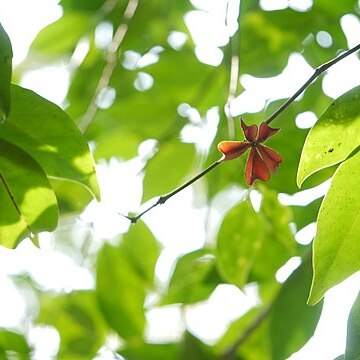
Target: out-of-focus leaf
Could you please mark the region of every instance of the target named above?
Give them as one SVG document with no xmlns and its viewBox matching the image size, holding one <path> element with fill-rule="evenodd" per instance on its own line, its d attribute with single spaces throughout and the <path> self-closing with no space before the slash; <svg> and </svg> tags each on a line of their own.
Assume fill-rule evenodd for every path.
<svg viewBox="0 0 360 360">
<path fill-rule="evenodd" d="M 94 11 L 99 9 L 105 2 L 105 0 L 89 0 L 85 1 L 71 0 L 60 0 L 60 4 L 67 13 L 68 10 L 73 11 Z"/>
<path fill-rule="evenodd" d="M 58 216 L 57 204 L 55 195 L 45 174 L 37 162 L 21 149 L 14 145 L 6 141 L 0 139 L 0 202 L 2 207 L 0 219 L 0 244 L 9 247 L 14 247 L 19 241 L 32 234 L 35 234 L 41 231 L 51 231 L 56 227 Z"/>
<path fill-rule="evenodd" d="M 264 226 L 258 214 L 254 210 L 249 200 L 245 200 L 231 210 L 226 216 L 222 224 L 218 235 L 217 244 L 217 265 L 220 275 L 228 282 L 235 284 L 239 287 L 243 287 L 246 283 L 250 272 L 257 255 L 261 248 L 264 234 Z"/>
<path fill-rule="evenodd" d="M 270 316 L 270 327 L 269 327 L 272 346 L 273 359 L 285 359 L 298 350 L 307 342 L 314 332 L 322 310 L 322 302 L 313 307 L 309 307 L 306 303 L 311 283 L 312 274 L 310 259 L 304 261 L 302 265 L 291 274 L 282 287 L 273 305 Z"/>
<path fill-rule="evenodd" d="M 313 244 L 314 248 L 313 257 L 314 275 L 309 302 L 311 305 L 317 303 L 328 289 L 342 281 L 355 272 L 360 269 L 360 259 L 358 255 L 360 251 L 359 235 L 360 231 L 360 204 L 357 190 L 360 186 L 360 152 L 358 152 L 340 165 L 337 170 L 334 176 L 329 190 L 323 201 L 319 212 L 317 229 L 317 233 Z"/>
<path fill-rule="evenodd" d="M 348 318 L 347 329 L 346 349 L 345 356 L 345 360 L 356 360 L 360 358 L 360 293 L 356 299 L 353 305 Z"/>
<path fill-rule="evenodd" d="M 305 206 L 291 206 L 294 218 L 294 222 L 297 226 L 297 230 L 301 229 L 307 225 L 316 221 L 319 209 L 323 198 L 322 197 L 313 201 L 309 204 Z"/>
<path fill-rule="evenodd" d="M 118 157 L 127 160 L 134 157 L 138 154 L 138 147 L 142 139 L 136 134 L 132 132 L 128 132 L 122 129 L 118 129 L 111 132 L 105 132 L 97 138 L 96 143 L 96 147 L 94 153 L 95 159 L 104 159 L 108 160 L 112 157 Z"/>
<path fill-rule="evenodd" d="M 261 186 L 260 189 L 263 195 L 263 199 L 261 205 L 259 213 L 262 219 L 265 232 L 263 236 L 263 240 L 260 248 L 257 253 L 251 272 L 251 280 L 264 281 L 274 280 L 276 271 L 292 256 L 296 255 L 296 251 L 297 245 L 291 232 L 289 225 L 292 220 L 292 214 L 290 209 L 280 203 L 277 197 L 277 192 L 271 190 L 264 186 Z"/>
<path fill-rule="evenodd" d="M 99 311 L 95 293 L 92 291 L 79 291 L 68 294 L 55 296 L 45 296 L 41 302 L 41 311 L 37 321 L 41 324 L 53 325 L 58 331 L 60 335 L 60 347 L 58 355 L 60 359 L 78 359 L 93 358 L 102 345 L 105 343 L 106 335 L 108 330 Z"/>
<path fill-rule="evenodd" d="M 173 190 L 182 183 L 183 179 L 189 176 L 189 172 L 194 162 L 195 154 L 195 150 L 194 145 L 182 143 L 178 141 L 172 141 L 161 144 L 157 154 L 152 158 L 148 162 L 144 179 L 143 189 L 143 202 L 157 195 L 163 195 Z"/>
<path fill-rule="evenodd" d="M 209 346 L 200 341 L 200 340 L 188 332 L 184 333 L 184 338 L 180 354 L 179 359 L 196 360 L 213 360 L 218 359 L 213 352 L 213 349 Z"/>
<path fill-rule="evenodd" d="M 30 359 L 30 353 L 31 349 L 25 339 L 23 335 L 4 329 L 0 329 L 0 358 L 5 359 L 9 359 L 11 358 L 6 356 L 15 353 L 16 358 L 21 359 Z"/>
<path fill-rule="evenodd" d="M 0 127 L 0 138 L 13 143 L 27 152 L 40 164 L 48 176 L 62 178 L 79 182 L 85 186 L 99 199 L 100 194 L 95 171 L 95 164 L 87 143 L 82 135 L 74 123 L 62 109 L 31 91 L 17 86 L 12 86 L 12 110 L 7 122 Z"/>
<path fill-rule="evenodd" d="M 311 66 L 317 66 L 335 56 L 338 49 L 344 49 L 347 45 L 346 38 L 341 30 L 339 19 L 357 6 L 356 0 L 349 0 L 345 2 L 350 6 L 343 5 L 337 9 L 328 7 L 325 0 L 313 4 L 311 11 L 297 11 L 290 8 L 273 11 L 263 11 L 258 4 L 253 2 L 249 5 L 241 3 L 241 7 L 246 6 L 246 11 L 241 11 L 241 26 L 239 51 L 242 61 L 241 72 L 263 77 L 278 74 L 283 70 L 290 54 L 294 52 L 302 52 Z M 331 34 L 332 42 L 329 47 L 321 47 L 314 38 L 319 31 L 325 31 Z M 253 46 L 254 42 L 258 46 Z"/>
<path fill-rule="evenodd" d="M 8 116 L 10 109 L 10 102 L 11 104 L 10 95 L 10 87 L 12 71 L 12 55 L 13 57 L 11 42 L 7 34 L 4 29 L 0 22 L 0 80 L 0 120 L 4 120 Z"/>
<path fill-rule="evenodd" d="M 144 306 L 145 296 L 145 291 L 144 282 L 139 276 L 137 271 L 128 260 L 123 250 L 119 247 L 117 248 L 106 244 L 102 249 L 98 255 L 97 274 L 97 281 L 96 290 L 102 312 L 107 321 L 117 332 L 122 338 L 134 341 L 142 336 L 145 324 Z"/>
<path fill-rule="evenodd" d="M 124 236 L 120 246 L 122 251 L 125 255 L 135 271 L 137 271 L 138 275 L 146 281 L 151 286 L 153 283 L 155 266 L 160 252 L 160 246 L 146 225 L 140 220 L 136 225 L 131 227 L 129 231 Z"/>
<path fill-rule="evenodd" d="M 180 344 L 175 343 L 155 344 L 148 344 L 140 343 L 138 344 L 130 344 L 126 347 L 120 350 L 119 354 L 123 356 L 128 360 L 164 360 L 177 359 L 179 355 L 180 349 Z"/>
<path fill-rule="evenodd" d="M 71 53 L 75 48 L 79 40 L 91 29 L 92 19 L 89 15 L 79 12 L 72 12 L 74 13 L 67 12 L 58 20 L 42 29 L 34 40 L 31 46 L 31 50 L 44 53 L 51 55 L 61 55 Z"/>
<path fill-rule="evenodd" d="M 215 269 L 215 259 L 213 254 L 207 250 L 201 249 L 184 255 L 178 259 L 171 279 L 168 288 L 168 292 L 162 300 L 161 305 L 177 303 L 188 304 L 206 300 L 217 286 L 217 282 L 214 275 Z"/>
<path fill-rule="evenodd" d="M 345 159 L 360 143 L 360 108 L 359 104 L 360 98 L 360 85 L 346 93 L 333 102 L 310 131 L 305 142 L 300 161 L 297 178 L 298 187 L 300 186 L 307 177 L 321 169 L 337 164 Z"/>
</svg>

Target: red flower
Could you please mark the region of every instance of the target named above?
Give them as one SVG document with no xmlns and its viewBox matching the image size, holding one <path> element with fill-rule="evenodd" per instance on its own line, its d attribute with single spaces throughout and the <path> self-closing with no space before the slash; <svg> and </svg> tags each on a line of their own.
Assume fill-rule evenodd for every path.
<svg viewBox="0 0 360 360">
<path fill-rule="evenodd" d="M 256 179 L 267 181 L 270 179 L 270 172 L 276 173 L 277 167 L 281 164 L 282 160 L 281 156 L 274 150 L 262 144 L 266 140 L 277 133 L 280 129 L 271 128 L 266 122 L 261 123 L 260 126 L 254 124 L 249 126 L 248 127 L 241 118 L 241 124 L 246 140 L 244 141 L 223 141 L 218 144 L 219 151 L 222 152 L 223 156 L 222 161 L 231 160 L 243 155 L 250 147 L 250 153 L 246 163 L 245 178 L 246 182 L 249 186 L 253 184 Z"/>
</svg>

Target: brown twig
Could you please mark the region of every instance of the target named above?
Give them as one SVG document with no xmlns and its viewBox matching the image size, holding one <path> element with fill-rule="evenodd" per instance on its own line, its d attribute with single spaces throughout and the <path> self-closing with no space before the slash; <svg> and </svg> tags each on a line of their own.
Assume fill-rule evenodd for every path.
<svg viewBox="0 0 360 360">
<path fill-rule="evenodd" d="M 335 64 L 346 57 L 360 49 L 360 44 L 351 49 L 347 51 L 338 57 L 331 60 L 323 64 L 317 68 L 312 76 L 296 91 L 294 95 L 287 100 L 283 105 L 268 118 L 265 122 L 270 123 L 278 116 L 300 95 L 317 77 L 328 69 Z M 177 188 L 168 194 L 160 196 L 157 201 L 157 202 L 135 216 L 131 216 L 121 215 L 129 219 L 132 223 L 136 223 L 143 215 L 151 210 L 157 206 L 165 203 L 168 199 L 184 189 L 206 174 L 212 170 L 224 160 L 223 156 L 197 175 L 181 186 Z"/>
<path fill-rule="evenodd" d="M 131 223 L 135 223 L 146 213 L 155 207 L 159 205 L 163 204 L 170 198 L 186 188 L 212 170 L 217 166 L 223 161 L 224 157 L 221 157 L 221 158 L 213 163 L 198 174 L 182 185 L 178 187 L 170 193 L 160 196 L 156 202 L 148 208 L 141 212 L 137 215 L 132 217 L 121 214 L 121 215 L 125 217 L 131 221 Z"/>
<path fill-rule="evenodd" d="M 337 57 L 327 62 L 316 68 L 313 74 L 296 92 L 265 121 L 265 122 L 269 124 L 285 110 L 303 91 L 319 76 L 328 69 L 332 66 L 346 57 L 360 49 L 360 44 L 356 45 L 356 46 Z"/>
<path fill-rule="evenodd" d="M 114 35 L 111 43 L 108 48 L 107 55 L 107 59 L 106 64 L 103 70 L 97 86 L 93 96 L 89 105 L 83 117 L 82 118 L 79 126 L 84 134 L 93 120 L 95 116 L 98 109 L 97 105 L 97 101 L 100 94 L 108 85 L 115 68 L 116 68 L 117 64 L 118 51 L 125 37 L 128 30 L 129 25 L 131 21 L 134 16 L 140 0 L 129 0 L 123 16 L 123 22 L 118 27 Z"/>
</svg>

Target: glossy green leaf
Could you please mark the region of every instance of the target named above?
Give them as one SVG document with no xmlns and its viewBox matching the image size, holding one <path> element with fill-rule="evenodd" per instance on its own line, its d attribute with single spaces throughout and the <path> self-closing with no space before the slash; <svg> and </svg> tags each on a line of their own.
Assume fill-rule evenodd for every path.
<svg viewBox="0 0 360 360">
<path fill-rule="evenodd" d="M 143 186 L 143 202 L 155 196 L 159 196 L 167 193 L 173 190 L 183 182 L 189 176 L 189 172 L 194 162 L 195 154 L 195 150 L 194 145 L 182 143 L 176 140 L 177 141 L 166 142 L 159 147 L 159 151 L 154 157 L 150 159 L 146 167 L 146 171 Z"/>
<path fill-rule="evenodd" d="M 218 283 L 216 280 L 215 271 L 215 259 L 213 254 L 207 250 L 201 249 L 184 255 L 177 260 L 168 288 L 168 292 L 162 300 L 161 303 L 163 305 L 176 303 L 189 304 L 206 300 L 211 294 L 216 287 Z"/>
<path fill-rule="evenodd" d="M 5 359 L 9 359 L 11 358 L 6 356 L 16 355 L 16 359 L 30 359 L 30 353 L 31 349 L 24 337 L 24 336 L 19 334 L 15 332 L 4 329 L 0 329 L 0 358 Z"/>
<path fill-rule="evenodd" d="M 141 220 L 136 225 L 131 227 L 129 231 L 124 236 L 120 246 L 122 251 L 132 266 L 135 271 L 137 271 L 138 275 L 146 281 L 151 286 L 153 283 L 155 267 L 160 251 L 160 245 L 146 225 Z"/>
<path fill-rule="evenodd" d="M 347 329 L 346 349 L 345 356 L 345 360 L 356 360 L 360 358 L 360 292 L 353 305 L 348 318 Z"/>
<path fill-rule="evenodd" d="M 108 330 L 99 311 L 95 293 L 92 291 L 78 291 L 73 293 L 54 296 L 46 296 L 41 299 L 41 310 L 37 322 L 41 324 L 51 325 L 55 327 L 59 333 L 60 337 L 60 347 L 58 355 L 59 359 L 70 359 L 93 358 L 97 352 L 105 342 Z"/>
<path fill-rule="evenodd" d="M 319 212 L 317 230 L 313 245 L 313 257 L 314 275 L 309 302 L 311 305 L 317 303 L 328 289 L 342 281 L 355 272 L 360 269 L 360 259 L 358 255 L 360 251 L 359 235 L 360 231 L 360 204 L 357 190 L 360 186 L 360 151 L 339 166 L 335 174 L 327 194 L 324 199 Z"/>
<path fill-rule="evenodd" d="M 32 234 L 35 234 L 41 231 L 51 231 L 56 227 L 58 215 L 57 204 L 55 195 L 46 176 L 38 163 L 25 152 L 12 144 L 0 139 L 0 202 L 2 205 L 2 209 L 0 217 L 0 244 L 9 247 L 14 247 L 19 241 Z"/>
<path fill-rule="evenodd" d="M 302 265 L 292 273 L 283 285 L 274 303 L 270 316 L 270 334 L 272 345 L 272 349 L 273 359 L 286 359 L 292 354 L 300 349 L 310 338 L 313 334 L 321 314 L 322 307 L 322 303 L 317 304 L 316 306 L 310 307 L 306 303 L 311 283 L 312 275 L 310 259 L 304 261 Z"/>
<path fill-rule="evenodd" d="M 305 142 L 300 161 L 297 177 L 297 183 L 300 187 L 305 179 L 317 171 L 345 160 L 354 149 L 360 145 L 360 108 L 359 104 L 360 98 L 360 85 L 343 95 L 333 102 L 310 131 Z"/>
<path fill-rule="evenodd" d="M 82 135 L 74 123 L 62 109 L 31 91 L 17 86 L 12 86 L 12 110 L 7 122 L 0 127 L 0 138 L 13 143 L 27 152 L 40 164 L 48 176 L 67 179 L 79 182 L 85 186 L 99 199 L 100 195 L 99 189 L 96 177 L 95 164 L 87 143 Z"/>
<path fill-rule="evenodd" d="M 12 71 L 12 56 L 13 56 L 11 43 L 9 38 L 0 22 L 0 80 L 0 120 L 4 120 L 8 116 L 10 109 L 10 87 Z"/>
<path fill-rule="evenodd" d="M 261 248 L 263 240 L 264 230 L 263 224 L 258 214 L 254 210 L 249 200 L 245 200 L 235 207 L 226 215 L 219 232 L 217 242 L 217 266 L 220 274 L 225 280 L 242 288 L 246 283 L 250 272 L 257 255 Z"/>
<path fill-rule="evenodd" d="M 63 179 L 55 178 L 50 178 L 50 183 L 56 195 L 60 213 L 61 215 L 70 214 L 74 214 L 79 213 L 84 210 L 86 206 L 90 203 L 93 197 L 89 191 L 83 186 L 80 183 Z"/>
<path fill-rule="evenodd" d="M 139 276 L 137 271 L 128 260 L 121 247 L 117 248 L 106 244 L 99 253 L 98 257 L 96 285 L 96 290 L 102 312 L 106 320 L 112 328 L 114 328 L 121 337 L 128 340 L 132 339 L 135 340 L 142 336 L 145 324 L 144 306 L 145 296 L 145 291 L 144 282 Z"/>
<path fill-rule="evenodd" d="M 84 36 L 89 29 L 91 29 L 92 19 L 89 14 L 78 12 L 71 13 L 69 12 L 63 15 L 60 19 L 42 29 L 33 42 L 30 49 L 40 52 L 46 53 L 50 55 L 60 55 L 74 51 L 78 41 Z"/>
</svg>

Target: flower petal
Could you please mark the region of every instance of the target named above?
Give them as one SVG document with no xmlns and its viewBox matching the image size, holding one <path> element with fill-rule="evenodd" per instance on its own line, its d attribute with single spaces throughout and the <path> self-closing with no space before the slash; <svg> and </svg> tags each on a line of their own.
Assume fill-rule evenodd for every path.
<svg viewBox="0 0 360 360">
<path fill-rule="evenodd" d="M 249 142 L 243 141 L 222 141 L 217 146 L 219 151 L 225 155 L 224 160 L 231 160 L 237 158 L 246 152 L 246 151 L 250 146 Z"/>
<path fill-rule="evenodd" d="M 248 126 L 244 123 L 243 119 L 241 119 L 241 126 L 243 130 L 245 137 L 249 142 L 253 142 L 257 140 L 258 128 L 259 127 L 255 124 Z"/>
<path fill-rule="evenodd" d="M 257 140 L 258 142 L 262 142 L 274 135 L 281 129 L 277 128 L 271 128 L 266 122 L 262 122 L 259 127 L 259 130 Z"/>
<path fill-rule="evenodd" d="M 274 150 L 266 146 L 261 144 L 258 145 L 258 150 L 263 160 L 268 168 L 272 173 L 276 173 L 277 168 L 282 162 L 282 157 Z"/>
<path fill-rule="evenodd" d="M 249 156 L 247 161 L 245 173 L 245 178 L 246 182 L 248 185 L 252 185 L 256 179 L 259 179 L 263 181 L 268 181 L 270 178 L 270 171 L 261 157 L 257 149 L 255 148 L 251 148 Z"/>
</svg>

